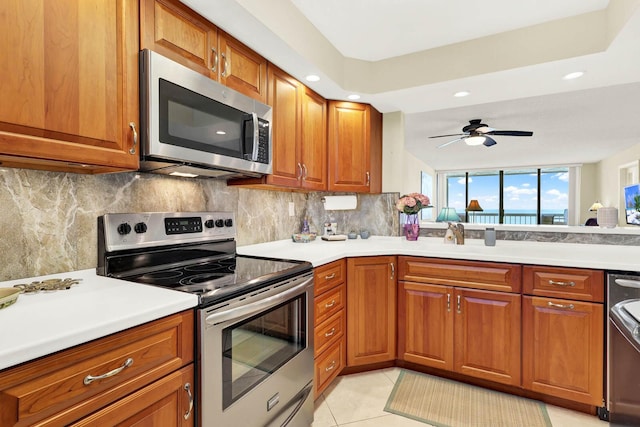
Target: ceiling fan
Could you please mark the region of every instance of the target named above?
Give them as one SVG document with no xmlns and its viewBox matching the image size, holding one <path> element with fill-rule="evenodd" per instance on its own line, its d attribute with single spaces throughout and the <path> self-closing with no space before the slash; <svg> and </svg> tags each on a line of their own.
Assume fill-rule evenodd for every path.
<svg viewBox="0 0 640 427">
<path fill-rule="evenodd" d="M 428 138 L 437 138 L 458 136 L 459 138 L 452 140 L 438 146 L 437 148 L 441 148 L 458 141 L 464 140 L 467 145 L 483 145 L 490 147 L 498 143 L 489 135 L 514 136 L 532 136 L 534 132 L 528 131 L 502 130 L 494 129 L 485 124 L 481 123 L 481 119 L 474 119 L 469 121 L 469 125 L 463 126 L 461 134 L 453 134 L 433 136 Z"/>
</svg>

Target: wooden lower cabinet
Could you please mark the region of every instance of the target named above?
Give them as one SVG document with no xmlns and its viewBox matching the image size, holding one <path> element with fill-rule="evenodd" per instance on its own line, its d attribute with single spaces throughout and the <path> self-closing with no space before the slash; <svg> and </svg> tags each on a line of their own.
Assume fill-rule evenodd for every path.
<svg viewBox="0 0 640 427">
<path fill-rule="evenodd" d="M 603 315 L 603 304 L 543 297 L 523 296 L 523 386 L 527 389 L 548 395 L 596 406 L 603 406 L 603 359 L 604 349 L 603 330 L 604 326 Z"/>
<path fill-rule="evenodd" d="M 194 425 L 194 415 L 193 407 L 195 395 L 193 390 L 194 378 L 194 370 L 193 365 L 189 365 L 136 392 L 76 423 L 70 424 L 71 427 L 100 427 L 108 425 L 147 427 L 163 426 L 168 427 L 189 427 Z"/>
<path fill-rule="evenodd" d="M 169 316 L 32 361 L 0 371 L 0 426 L 31 426 L 90 425 L 116 425 L 112 418 L 118 416 L 123 425 L 192 425 L 192 416 L 185 420 L 186 424 L 172 424 L 168 419 L 159 424 L 153 424 L 153 420 L 171 413 L 171 420 L 177 420 L 188 411 L 188 394 L 184 388 L 185 383 L 193 384 L 194 317 L 193 309 Z"/>
<path fill-rule="evenodd" d="M 520 386 L 520 295 L 516 294 L 400 281 L 398 310 L 399 320 L 398 354 L 400 359 L 410 362 L 510 385 Z"/>
<path fill-rule="evenodd" d="M 396 360 L 396 267 L 397 263 L 396 256 L 353 257 L 347 260 L 347 366 L 350 367 Z"/>
</svg>

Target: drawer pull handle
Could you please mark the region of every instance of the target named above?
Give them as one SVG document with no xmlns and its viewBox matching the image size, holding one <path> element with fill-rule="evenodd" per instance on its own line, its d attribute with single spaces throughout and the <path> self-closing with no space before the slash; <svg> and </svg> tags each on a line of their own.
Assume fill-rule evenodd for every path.
<svg viewBox="0 0 640 427">
<path fill-rule="evenodd" d="M 94 381 L 108 378 L 116 375 L 123 371 L 126 368 L 132 365 L 134 361 L 132 358 L 127 358 L 124 363 L 120 367 L 101 375 L 96 376 L 88 375 L 85 377 L 83 382 L 85 385 L 89 385 Z"/>
<path fill-rule="evenodd" d="M 333 273 L 325 276 L 325 280 L 329 280 L 334 278 L 336 277 L 336 273 L 335 272 Z"/>
<path fill-rule="evenodd" d="M 330 308 L 334 306 L 335 306 L 336 302 L 337 301 L 333 300 L 329 303 L 326 303 L 325 306 L 325 308 Z"/>
<path fill-rule="evenodd" d="M 335 331 L 335 328 L 332 328 L 330 331 L 325 333 L 325 337 L 329 337 L 334 335 Z"/>
<path fill-rule="evenodd" d="M 563 309 L 570 309 L 570 310 L 574 309 L 574 305 L 572 304 L 562 305 L 564 304 L 557 304 L 550 302 L 548 302 L 548 306 L 551 307 Z"/>
<path fill-rule="evenodd" d="M 451 310 L 451 296 L 448 292 L 447 294 L 447 312 L 450 312 Z"/>
<path fill-rule="evenodd" d="M 461 314 L 461 297 L 459 294 L 457 297 L 457 313 L 460 314 Z"/>
<path fill-rule="evenodd" d="M 549 280 L 548 283 L 550 285 L 560 286 L 567 287 L 565 286 L 573 287 L 575 286 L 575 282 L 571 281 L 566 281 L 568 282 L 563 281 L 559 281 Z"/>
<path fill-rule="evenodd" d="M 189 419 L 193 409 L 194 403 L 193 396 L 191 391 L 191 387 L 190 383 L 186 383 L 183 388 L 187 392 L 189 400 L 189 406 L 188 411 L 182 416 L 185 420 Z"/>
<path fill-rule="evenodd" d="M 336 364 L 336 362 L 334 359 L 329 366 L 325 368 L 325 372 L 328 372 L 334 369 Z"/>
</svg>

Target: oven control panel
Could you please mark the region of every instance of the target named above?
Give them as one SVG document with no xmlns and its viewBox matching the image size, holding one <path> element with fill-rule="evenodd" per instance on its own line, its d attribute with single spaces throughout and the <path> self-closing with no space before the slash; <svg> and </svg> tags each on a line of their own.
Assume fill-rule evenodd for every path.
<svg viewBox="0 0 640 427">
<path fill-rule="evenodd" d="M 235 240 L 236 236 L 235 216 L 233 212 L 184 212 L 174 213 L 152 212 L 150 213 L 138 213 L 106 214 L 98 219 L 99 233 L 104 240 L 105 248 L 108 252 L 120 250 L 157 246 L 220 240 Z"/>
</svg>

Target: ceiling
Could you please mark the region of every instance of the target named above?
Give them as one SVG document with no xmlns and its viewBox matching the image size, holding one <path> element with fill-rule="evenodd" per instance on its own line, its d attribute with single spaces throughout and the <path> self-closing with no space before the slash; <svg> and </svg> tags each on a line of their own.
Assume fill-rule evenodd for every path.
<svg viewBox="0 0 640 427">
<path fill-rule="evenodd" d="M 593 163 L 640 143 L 640 10 L 640 0 L 487 0 L 480 2 L 459 0 L 269 0 L 180 0 L 303 82 L 307 74 L 319 74 L 321 81 L 306 84 L 328 99 L 343 99 L 355 92 L 384 113 L 404 112 L 404 148 L 437 170 Z M 460 141 L 443 148 L 436 147 L 452 138 L 428 139 L 433 135 L 459 133 L 469 120 L 478 118 L 494 129 L 534 131 L 533 137 L 496 136 L 497 146 L 468 146 Z M 563 76 L 572 71 L 583 71 L 585 76 L 574 80 L 562 80 Z M 459 98 L 452 95 L 463 89 L 471 95 Z"/>
</svg>

